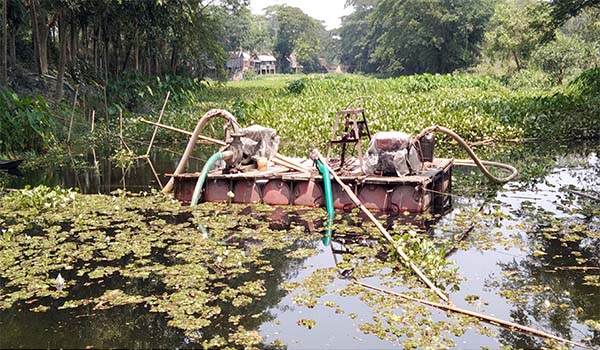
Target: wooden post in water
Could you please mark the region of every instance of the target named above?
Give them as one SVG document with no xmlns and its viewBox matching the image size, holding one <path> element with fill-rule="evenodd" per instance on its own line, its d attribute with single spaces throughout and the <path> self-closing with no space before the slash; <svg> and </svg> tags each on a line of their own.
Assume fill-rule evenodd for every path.
<svg viewBox="0 0 600 350">
<path fill-rule="evenodd" d="M 94 131 L 95 115 L 95 110 L 92 110 L 91 117 L 91 133 L 95 132 Z"/>
<path fill-rule="evenodd" d="M 68 136 L 67 139 L 67 143 L 70 143 L 71 134 L 72 130 L 73 121 L 74 117 L 75 109 L 77 102 L 78 94 L 79 90 L 79 86 L 78 86 L 75 92 L 75 93 L 72 110 L 69 126 Z"/>
</svg>

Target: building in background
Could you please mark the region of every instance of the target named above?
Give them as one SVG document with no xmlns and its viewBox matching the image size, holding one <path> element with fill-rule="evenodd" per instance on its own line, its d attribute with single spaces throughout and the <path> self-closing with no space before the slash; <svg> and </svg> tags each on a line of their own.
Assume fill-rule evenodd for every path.
<svg viewBox="0 0 600 350">
<path fill-rule="evenodd" d="M 256 54 L 257 53 L 251 54 L 241 51 L 237 52 L 231 52 L 229 58 L 226 63 L 226 68 L 232 80 L 241 80 L 245 71 L 251 71 L 257 74 L 262 75 L 275 74 L 277 71 L 276 59 L 273 55 L 268 53 Z"/>
<path fill-rule="evenodd" d="M 303 70 L 303 66 L 298 63 L 297 58 L 295 52 L 294 53 L 293 51 L 287 59 L 288 63 L 289 61 L 290 72 L 295 74 L 302 73 Z"/>
<path fill-rule="evenodd" d="M 244 72 L 252 67 L 252 60 L 251 55 L 245 52 L 242 51 L 238 52 L 234 52 L 230 53 L 230 57 L 226 63 L 226 69 L 230 74 L 234 74 L 240 72 Z"/>
<path fill-rule="evenodd" d="M 276 64 L 276 60 L 274 56 L 270 54 L 256 54 L 251 58 L 253 58 L 254 68 L 255 72 L 260 75 L 273 74 L 277 73 Z"/>
</svg>

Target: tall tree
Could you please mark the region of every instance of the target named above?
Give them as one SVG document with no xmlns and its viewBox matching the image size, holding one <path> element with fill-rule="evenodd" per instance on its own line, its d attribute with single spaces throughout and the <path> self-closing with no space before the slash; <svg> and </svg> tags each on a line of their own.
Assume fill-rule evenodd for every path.
<svg viewBox="0 0 600 350">
<path fill-rule="evenodd" d="M 538 23 L 542 23 L 543 12 L 540 11 L 538 2 L 533 0 L 518 1 L 512 1 L 500 1 L 496 3 L 495 10 L 490 22 L 490 28 L 485 35 L 486 41 L 486 50 L 488 55 L 494 60 L 500 59 L 513 61 L 517 70 L 518 71 L 525 67 L 530 56 L 542 39 L 543 33 L 535 29 Z M 519 16 L 514 15 L 517 13 L 524 14 Z"/>
<path fill-rule="evenodd" d="M 2 9 L 3 13 L 2 18 L 2 45 L 0 61 L 0 81 L 6 82 L 8 77 L 7 72 L 8 66 L 7 62 L 8 50 L 8 0 L 3 0 L 3 4 Z"/>
<path fill-rule="evenodd" d="M 580 13 L 585 9 L 591 7 L 600 7 L 600 0 L 552 0 L 544 4 L 551 7 L 551 14 L 554 20 L 554 27 L 557 28 L 564 24 L 568 20 L 576 16 Z"/>
<path fill-rule="evenodd" d="M 21 0 L 8 0 L 8 20 L 9 32 L 8 37 L 9 64 L 11 67 L 15 67 L 17 63 L 16 45 L 16 41 L 17 35 L 21 29 L 25 26 L 26 20 L 26 13 L 23 4 Z"/>
<path fill-rule="evenodd" d="M 355 1 L 355 11 L 349 15 L 342 18 L 342 26 L 340 30 L 340 35 L 341 39 L 340 46 L 340 60 L 351 71 L 374 72 L 377 66 L 370 62 L 370 58 L 375 48 L 375 40 L 371 40 L 371 26 L 372 20 L 370 17 L 373 12 L 373 6 L 358 5 Z"/>
<path fill-rule="evenodd" d="M 222 23 L 221 27 L 222 29 L 219 34 L 223 46 L 226 51 L 235 51 L 241 49 L 252 49 L 251 44 L 253 32 L 252 31 L 253 16 L 248 8 L 244 8 L 234 11 L 230 11 L 225 8 L 217 8 L 214 12 L 218 20 Z"/>
<path fill-rule="evenodd" d="M 301 9 L 285 5 L 274 5 L 266 8 L 266 16 L 277 23 L 276 30 L 276 41 L 274 50 L 277 56 L 279 68 L 284 72 L 289 72 L 290 67 L 290 63 L 289 59 L 291 54 L 295 53 L 299 62 L 307 72 L 319 70 L 320 66 L 319 61 L 319 54 L 321 50 L 321 41 L 320 37 L 325 29 L 321 22 L 307 15 Z"/>
<path fill-rule="evenodd" d="M 58 63 L 57 72 L 55 92 L 55 97 L 58 101 L 62 98 L 64 89 L 64 76 L 66 67 L 67 55 L 67 32 L 68 20 L 67 9 L 61 8 L 58 15 L 59 49 L 59 59 Z"/>
<path fill-rule="evenodd" d="M 372 17 L 371 40 L 376 40 L 376 46 L 370 60 L 377 64 L 380 70 L 400 74 L 409 74 L 426 72 L 439 73 L 446 73 L 469 66 L 478 58 L 481 43 L 487 23 L 493 12 L 491 0 L 424 0 L 406 1 L 382 0 L 377 3 Z"/>
<path fill-rule="evenodd" d="M 207 74 L 222 75 L 225 56 L 221 34 L 233 33 L 229 41 L 230 45 L 240 45 L 248 31 L 248 22 L 235 30 L 224 28 L 224 21 L 219 20 L 221 14 L 250 16 L 247 0 L 119 0 L 1 0 L 0 5 L 7 2 L 10 33 L 11 61 L 16 61 L 16 46 L 32 45 L 22 38 L 17 38 L 17 29 L 21 27 L 20 34 L 30 33 L 34 51 L 32 59 L 35 70 L 41 75 L 47 74 L 50 65 L 57 71 L 55 95 L 59 98 L 63 95 L 62 88 L 67 71 L 75 79 L 80 69 L 88 71 L 86 76 L 99 82 L 110 77 L 118 77 L 125 71 L 131 70 L 149 75 L 174 74 L 186 73 L 201 77 Z M 10 9 L 23 9 L 22 16 Z M 2 51 L 2 42 L 0 37 L 0 51 Z"/>
</svg>

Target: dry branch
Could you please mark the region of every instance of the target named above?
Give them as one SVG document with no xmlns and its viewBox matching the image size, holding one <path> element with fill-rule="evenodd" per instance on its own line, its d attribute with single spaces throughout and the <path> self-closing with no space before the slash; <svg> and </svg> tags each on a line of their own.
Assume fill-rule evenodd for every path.
<svg viewBox="0 0 600 350">
<path fill-rule="evenodd" d="M 157 124 L 160 124 L 167 104 L 170 96 L 170 91 L 168 91 L 164 102 L 158 119 Z M 159 126 L 155 125 L 154 131 L 147 150 L 146 155 L 149 155 L 153 145 L 156 136 L 158 131 Z M 161 187 L 162 189 L 162 184 Z"/>
</svg>

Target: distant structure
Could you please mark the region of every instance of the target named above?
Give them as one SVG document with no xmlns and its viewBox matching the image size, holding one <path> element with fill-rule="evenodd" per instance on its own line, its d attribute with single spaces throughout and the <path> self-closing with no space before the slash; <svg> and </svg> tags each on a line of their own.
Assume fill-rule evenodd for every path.
<svg viewBox="0 0 600 350">
<path fill-rule="evenodd" d="M 326 71 L 328 73 L 341 73 L 345 71 L 343 66 L 337 65 L 333 65 L 328 63 L 325 58 L 321 57 L 319 59 L 319 63 L 322 69 Z"/>
<path fill-rule="evenodd" d="M 289 61 L 290 72 L 295 74 L 300 73 L 303 71 L 303 66 L 298 63 L 297 58 L 295 52 L 292 52 L 288 58 L 287 59 L 288 63 Z"/>
<path fill-rule="evenodd" d="M 253 72 L 259 75 L 265 75 L 276 74 L 280 69 L 277 65 L 277 59 L 270 53 L 249 53 L 242 50 L 229 53 L 229 58 L 226 63 L 226 68 L 229 75 L 232 80 L 243 80 L 244 72 L 249 71 Z M 290 73 L 298 74 L 304 72 L 304 67 L 298 61 L 296 53 L 292 52 L 286 59 Z M 326 60 L 322 56 L 319 60 L 322 73 L 337 73 L 346 71 L 346 67 L 337 65 L 328 64 Z"/>
<path fill-rule="evenodd" d="M 277 70 L 276 67 L 276 60 L 274 56 L 270 54 L 256 54 L 252 56 L 254 65 L 254 69 L 257 74 L 262 75 L 271 74 L 275 74 Z"/>
<path fill-rule="evenodd" d="M 234 52 L 230 53 L 230 57 L 226 63 L 226 67 L 227 71 L 231 74 L 235 74 L 237 72 L 242 72 L 250 69 L 251 65 L 251 56 L 245 52 L 241 51 L 239 52 Z"/>
<path fill-rule="evenodd" d="M 243 73 L 247 71 L 251 71 L 257 74 L 262 75 L 275 74 L 277 71 L 276 59 L 273 55 L 268 53 L 256 54 L 257 53 L 251 54 L 241 51 L 234 52 L 230 52 L 229 58 L 226 63 L 226 68 L 230 76 L 234 80 L 239 80 L 243 77 Z"/>
</svg>

